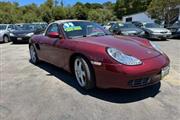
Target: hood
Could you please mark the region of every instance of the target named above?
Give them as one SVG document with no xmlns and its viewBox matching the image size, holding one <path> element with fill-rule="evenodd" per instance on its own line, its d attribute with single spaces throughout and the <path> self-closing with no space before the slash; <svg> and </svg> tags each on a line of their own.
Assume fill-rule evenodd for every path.
<svg viewBox="0 0 180 120">
<path fill-rule="evenodd" d="M 108 47 L 116 48 L 117 49 L 128 55 L 134 56 L 135 57 L 141 60 L 150 58 L 155 57 L 160 55 L 160 53 L 151 47 L 142 43 L 141 41 L 134 38 L 128 37 L 124 37 L 106 36 L 101 36 L 99 37 L 91 37 L 81 38 L 80 37 L 79 42 L 85 42 L 91 44 L 93 44 L 105 47 L 105 48 Z"/>
<path fill-rule="evenodd" d="M 24 34 L 33 33 L 35 32 L 31 30 L 14 30 L 16 31 L 11 31 L 11 33 L 12 33 L 16 35 L 22 34 L 20 35 Z"/>
<path fill-rule="evenodd" d="M 122 28 L 121 31 L 124 32 L 137 33 L 143 32 L 142 31 L 142 30 L 138 28 Z"/>
<path fill-rule="evenodd" d="M 168 29 L 164 28 L 145 28 L 153 32 L 170 32 Z"/>
<path fill-rule="evenodd" d="M 0 30 L 0 32 L 6 32 L 8 30 Z"/>
</svg>

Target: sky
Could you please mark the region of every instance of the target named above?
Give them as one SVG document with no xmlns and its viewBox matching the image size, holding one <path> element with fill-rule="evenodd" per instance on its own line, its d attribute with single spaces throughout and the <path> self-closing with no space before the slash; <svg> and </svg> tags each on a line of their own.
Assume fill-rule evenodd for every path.
<svg viewBox="0 0 180 120">
<path fill-rule="evenodd" d="M 89 2 L 90 3 L 103 3 L 109 1 L 114 2 L 117 0 L 63 0 L 65 6 L 66 5 L 72 5 L 79 1 L 80 2 L 85 3 Z M 14 2 L 18 2 L 21 6 L 33 3 L 35 3 L 39 5 L 42 3 L 43 3 L 47 0 L 0 0 L 1 1 L 7 1 Z M 58 0 L 60 1 L 62 0 Z"/>
</svg>

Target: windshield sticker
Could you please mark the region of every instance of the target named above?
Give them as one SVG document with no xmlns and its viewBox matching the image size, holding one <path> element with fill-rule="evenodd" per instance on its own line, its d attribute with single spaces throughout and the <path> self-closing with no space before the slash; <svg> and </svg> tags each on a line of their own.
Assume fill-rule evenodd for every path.
<svg viewBox="0 0 180 120">
<path fill-rule="evenodd" d="M 64 23 L 63 28 L 65 29 L 70 27 L 74 27 L 74 24 L 72 23 Z"/>
<path fill-rule="evenodd" d="M 73 26 L 71 27 L 70 27 L 63 29 L 67 32 L 75 31 L 82 30 L 81 26 Z"/>
</svg>

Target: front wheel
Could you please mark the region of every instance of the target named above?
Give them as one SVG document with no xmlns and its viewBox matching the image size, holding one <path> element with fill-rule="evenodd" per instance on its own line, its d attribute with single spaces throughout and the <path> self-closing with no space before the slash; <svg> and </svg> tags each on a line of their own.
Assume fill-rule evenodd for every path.
<svg viewBox="0 0 180 120">
<path fill-rule="evenodd" d="M 30 60 L 33 64 L 37 64 L 39 61 L 36 51 L 33 45 L 32 44 L 29 48 L 30 54 Z"/>
<path fill-rule="evenodd" d="M 9 42 L 9 37 L 5 35 L 3 38 L 3 42 L 5 43 Z"/>
<path fill-rule="evenodd" d="M 74 62 L 74 73 L 78 83 L 82 88 L 87 89 L 93 89 L 95 86 L 95 79 L 93 69 L 89 62 L 85 59 L 82 57 L 77 57 Z"/>
</svg>

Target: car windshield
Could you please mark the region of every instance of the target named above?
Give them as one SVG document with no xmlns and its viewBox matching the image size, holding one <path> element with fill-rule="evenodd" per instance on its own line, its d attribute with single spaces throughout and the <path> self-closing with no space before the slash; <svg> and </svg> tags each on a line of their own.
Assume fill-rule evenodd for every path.
<svg viewBox="0 0 180 120">
<path fill-rule="evenodd" d="M 115 24 L 116 23 L 108 23 L 109 26 L 111 26 Z"/>
<path fill-rule="evenodd" d="M 76 22 L 69 22 L 63 23 L 63 29 L 65 33 L 68 38 L 77 38 L 82 37 L 97 36 L 102 36 L 111 34 L 107 31 L 101 26 L 96 23 L 90 22 L 78 21 L 74 21 Z"/>
<path fill-rule="evenodd" d="M 8 25 L 0 25 L 0 30 L 6 30 L 7 26 Z"/>
<path fill-rule="evenodd" d="M 123 26 L 125 28 L 135 28 L 136 26 L 134 24 L 128 23 L 124 23 Z"/>
<path fill-rule="evenodd" d="M 154 23 L 146 23 L 145 26 L 147 28 L 160 28 L 160 26 L 158 24 Z"/>
<path fill-rule="evenodd" d="M 173 27 L 180 27 L 180 21 L 179 21 L 175 23 L 174 22 Z"/>
<path fill-rule="evenodd" d="M 21 27 L 17 25 L 13 25 L 12 31 L 13 30 L 21 30 Z"/>
<path fill-rule="evenodd" d="M 35 29 L 35 25 L 31 24 L 23 24 L 21 28 L 23 30 L 34 30 Z"/>
</svg>

